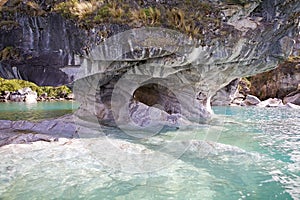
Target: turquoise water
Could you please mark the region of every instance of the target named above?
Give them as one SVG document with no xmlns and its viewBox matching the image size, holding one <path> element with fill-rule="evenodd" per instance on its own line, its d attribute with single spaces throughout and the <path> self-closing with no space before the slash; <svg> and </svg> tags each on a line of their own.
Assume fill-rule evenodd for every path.
<svg viewBox="0 0 300 200">
<path fill-rule="evenodd" d="M 300 199 L 300 112 L 296 110 L 284 108 L 266 108 L 214 107 L 216 115 L 210 124 L 171 131 L 166 131 L 149 139 L 133 141 L 120 139 L 116 135 L 89 139 L 61 140 L 55 143 L 36 142 L 30 145 L 11 145 L 0 148 L 0 199 L 148 199 L 223 199 L 227 200 L 236 199 Z M 182 146 L 186 147 L 181 155 L 174 154 L 175 150 L 180 150 Z M 169 144 L 168 148 L 158 148 L 160 144 Z M 154 151 L 156 159 L 148 160 Z M 145 172 L 133 173 L 141 169 Z M 110 129 L 111 132 L 117 133 L 117 130 Z M 148 170 L 155 166 L 156 170 Z M 182 144 L 190 144 L 186 146 Z"/>
<path fill-rule="evenodd" d="M 66 114 L 72 113 L 72 110 L 74 110 L 78 108 L 78 104 L 74 102 L 62 101 L 58 102 L 42 102 L 34 103 L 30 104 L 22 102 L 2 103 L 0 103 L 0 120 L 35 120 L 58 117 L 63 115 Z"/>
</svg>

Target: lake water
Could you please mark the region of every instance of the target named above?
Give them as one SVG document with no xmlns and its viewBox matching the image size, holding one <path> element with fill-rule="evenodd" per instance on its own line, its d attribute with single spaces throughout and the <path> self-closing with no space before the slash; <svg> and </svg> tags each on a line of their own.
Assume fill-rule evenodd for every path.
<svg viewBox="0 0 300 200">
<path fill-rule="evenodd" d="M 134 141 L 125 139 L 120 139 L 116 135 L 104 137 L 67 140 L 63 139 L 52 143 L 38 142 L 28 145 L 8 145 L 0 148 L 0 199 L 124 199 L 217 199 L 280 199 L 300 199 L 300 112 L 296 110 L 284 108 L 263 108 L 215 107 L 216 118 L 208 125 L 187 128 L 164 132 L 147 139 Z M 172 154 L 183 147 L 184 151 L 180 154 Z M 159 148 L 159 145 L 163 145 L 169 148 Z M 148 160 L 153 153 L 155 158 Z M 118 130 L 109 129 L 117 134 Z"/>
<path fill-rule="evenodd" d="M 9 120 L 35 120 L 58 117 L 63 115 L 66 114 L 72 113 L 72 111 L 77 109 L 79 105 L 75 102 L 63 101 L 59 101 L 57 102 L 46 102 L 30 103 L 18 102 L 4 103 L 0 103 L 0 119 Z"/>
</svg>

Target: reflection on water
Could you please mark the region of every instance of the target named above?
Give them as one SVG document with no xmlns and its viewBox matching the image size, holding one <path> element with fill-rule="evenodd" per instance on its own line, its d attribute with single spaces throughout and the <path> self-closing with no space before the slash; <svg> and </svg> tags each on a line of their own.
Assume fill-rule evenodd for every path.
<svg viewBox="0 0 300 200">
<path fill-rule="evenodd" d="M 99 138 L 64 140 L 54 143 L 37 142 L 30 145 L 11 145 L 0 148 L 0 199 L 98 199 L 208 199 L 300 199 L 300 118 L 299 111 L 290 109 L 258 108 L 243 108 L 215 107 L 217 117 L 208 125 L 201 127 L 182 130 L 168 131 L 147 140 L 133 142 L 129 140 L 117 138 L 115 134 L 113 138 L 104 137 Z M 127 173 L 121 168 L 134 169 L 141 164 L 137 154 L 146 150 L 150 152 L 155 151 L 157 156 L 167 159 L 172 156 L 171 152 L 155 148 L 158 143 L 173 143 L 180 149 L 180 143 L 192 141 L 191 145 L 182 156 L 161 170 L 144 173 Z M 126 152 L 130 152 L 132 156 L 118 154 L 114 151 L 109 150 L 111 143 L 120 145 Z M 179 134 L 175 141 L 171 139 L 174 134 Z"/>
<path fill-rule="evenodd" d="M 4 103 L 0 103 L 0 120 L 37 120 L 42 119 L 59 117 L 66 114 L 72 113 L 72 111 L 77 109 L 78 107 L 78 103 L 74 102 L 63 101 L 61 102 L 42 102 L 34 103 L 30 104 L 22 102 Z"/>
</svg>

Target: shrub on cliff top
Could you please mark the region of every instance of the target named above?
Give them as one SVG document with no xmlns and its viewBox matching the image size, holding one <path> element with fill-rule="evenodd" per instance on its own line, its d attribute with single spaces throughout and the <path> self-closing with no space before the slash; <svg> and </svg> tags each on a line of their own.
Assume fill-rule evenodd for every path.
<svg viewBox="0 0 300 200">
<path fill-rule="evenodd" d="M 214 31 L 220 27 L 221 19 L 220 9 L 214 4 L 209 1 L 187 0 L 179 4 L 150 2 L 152 3 L 146 3 L 136 0 L 132 1 L 124 0 L 97 1 L 93 0 L 88 1 L 70 0 L 59 3 L 55 5 L 53 11 L 60 13 L 68 18 L 74 19 L 82 27 L 90 28 L 94 27 L 98 24 L 113 23 L 126 24 L 133 28 L 137 28 L 143 26 L 161 26 L 178 30 L 194 38 L 203 39 L 207 35 L 215 35 Z"/>
</svg>

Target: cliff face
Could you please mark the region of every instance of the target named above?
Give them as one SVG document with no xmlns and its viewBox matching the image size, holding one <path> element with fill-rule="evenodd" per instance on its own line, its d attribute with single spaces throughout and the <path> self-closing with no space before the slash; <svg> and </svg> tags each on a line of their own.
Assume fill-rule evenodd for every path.
<svg viewBox="0 0 300 200">
<path fill-rule="evenodd" d="M 299 87 L 300 83 L 300 36 L 295 38 L 296 40 L 292 54 L 288 60 L 280 64 L 276 69 L 266 72 L 259 74 L 249 78 L 251 82 L 251 89 L 250 93 L 258 97 L 263 100 L 276 97 L 282 99 L 286 96 L 292 92 L 296 91 Z"/>
<path fill-rule="evenodd" d="M 17 26 L 10 29 L 0 28 L 0 49 L 2 49 L 2 60 L 0 67 L 0 76 L 6 78 L 18 78 L 34 82 L 40 85 L 58 85 L 70 83 L 73 79 L 59 69 L 65 66 L 80 64 L 80 62 L 75 55 L 81 55 L 84 42 L 84 32 L 75 26 L 75 24 L 65 19 L 61 16 L 57 14 L 49 14 L 49 15 L 42 17 L 21 16 L 16 18 Z M 12 47 L 18 55 L 13 60 L 3 56 L 4 51 Z"/>
<path fill-rule="evenodd" d="M 53 7 L 59 12 L 71 20 L 67 20 L 56 14 L 50 13 L 38 16 L 27 16 L 23 14 L 14 16 L 19 25 L 9 29 L 2 26 L 1 37 L 2 48 L 11 45 L 15 50 L 7 49 L 12 54 L 2 53 L 9 59 L 2 59 L 1 68 L 1 76 L 23 78 L 41 84 L 55 84 L 68 83 L 75 77 L 75 90 L 82 105 L 82 114 L 96 116 L 102 121 L 127 123 L 130 118 L 137 124 L 153 126 L 151 112 L 155 116 L 163 116 L 162 119 L 154 118 L 164 124 L 177 124 L 181 119 L 198 122 L 211 116 L 210 101 L 213 95 L 220 89 L 236 78 L 249 76 L 273 69 L 291 53 L 294 42 L 291 38 L 298 32 L 300 2 L 296 0 L 278 0 L 275 5 L 274 0 L 221 1 L 217 0 L 209 1 L 121 1 L 115 1 L 106 2 L 80 1 L 63 2 Z M 160 97 L 150 103 L 133 95 L 147 93 L 151 90 Z M 80 61 L 74 54 L 83 56 Z"/>
<path fill-rule="evenodd" d="M 274 70 L 257 75 L 250 78 L 251 84 L 251 89 L 250 93 L 258 97 L 263 100 L 276 97 L 282 99 L 290 93 L 296 91 L 300 82 L 300 61 L 289 62 L 287 61 Z"/>
</svg>

